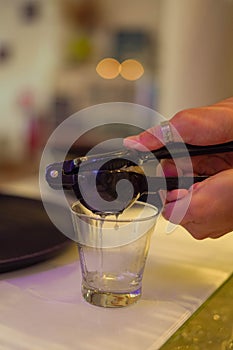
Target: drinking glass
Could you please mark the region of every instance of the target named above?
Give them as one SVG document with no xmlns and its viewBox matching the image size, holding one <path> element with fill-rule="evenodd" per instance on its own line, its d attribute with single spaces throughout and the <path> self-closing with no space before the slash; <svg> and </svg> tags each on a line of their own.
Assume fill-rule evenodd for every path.
<svg viewBox="0 0 233 350">
<path fill-rule="evenodd" d="M 71 209 L 76 241 L 78 245 L 82 276 L 82 294 L 85 300 L 94 305 L 105 307 L 123 307 L 134 303 L 141 297 L 143 273 L 148 253 L 151 234 L 153 233 L 158 215 L 158 209 L 150 204 L 140 202 L 136 202 L 129 208 L 119 215 L 110 215 L 102 216 L 93 213 L 85 207 L 79 202 L 75 202 Z"/>
</svg>

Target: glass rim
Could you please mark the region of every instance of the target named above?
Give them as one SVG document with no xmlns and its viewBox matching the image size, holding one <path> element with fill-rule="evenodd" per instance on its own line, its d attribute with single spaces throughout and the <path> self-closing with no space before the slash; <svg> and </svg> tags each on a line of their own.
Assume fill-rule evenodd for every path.
<svg viewBox="0 0 233 350">
<path fill-rule="evenodd" d="M 87 218 L 92 219 L 97 221 L 114 222 L 122 223 L 133 222 L 139 222 L 146 221 L 158 216 L 159 215 L 159 211 L 157 207 L 151 204 L 145 202 L 139 201 L 135 201 L 135 202 L 132 206 L 136 204 L 139 204 L 144 206 L 149 207 L 155 210 L 155 213 L 142 218 L 136 216 L 135 218 L 129 219 L 131 218 L 125 219 L 121 219 L 120 217 L 121 213 L 117 218 L 116 215 L 118 214 L 108 214 L 104 217 L 101 216 L 95 213 L 91 213 L 94 215 L 92 216 L 88 214 L 81 213 L 77 213 L 73 208 L 79 203 L 82 203 L 79 201 L 75 201 L 72 205 L 70 209 L 73 214 L 78 216 L 81 218 Z M 114 215 L 115 215 L 115 219 L 111 218 L 108 217 Z M 128 208 L 129 209 L 132 207 Z"/>
</svg>

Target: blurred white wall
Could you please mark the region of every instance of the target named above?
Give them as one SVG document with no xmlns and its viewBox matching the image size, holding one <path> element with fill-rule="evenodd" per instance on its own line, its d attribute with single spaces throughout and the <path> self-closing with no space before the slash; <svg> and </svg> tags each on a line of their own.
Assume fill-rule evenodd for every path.
<svg viewBox="0 0 233 350">
<path fill-rule="evenodd" d="M 138 0 L 119 0 L 115 1 L 111 0 L 100 0 L 101 7 L 103 10 L 103 19 L 108 26 L 112 28 L 141 28 L 144 30 L 157 31 L 158 25 L 160 0 L 144 0 L 146 1 Z"/>
<path fill-rule="evenodd" d="M 160 63 L 159 67 L 160 79 L 160 94 L 159 111 L 169 119 L 176 112 L 181 109 L 213 103 L 226 97 L 233 96 L 233 0 L 162 0 L 159 25 L 160 35 Z"/>
<path fill-rule="evenodd" d="M 159 91 L 159 104 L 156 100 L 155 108 L 166 117 L 170 117 L 177 111 L 184 108 L 212 103 L 220 99 L 233 95 L 233 0 L 120 0 L 116 1 L 108 0 L 97 0 L 102 12 L 100 25 L 93 38 L 96 54 L 94 62 L 90 62 L 93 73 L 98 57 L 109 50 L 112 35 L 108 35 L 117 30 L 137 29 L 151 32 L 152 36 L 160 39 L 155 56 L 159 53 L 159 57 L 154 58 L 159 64 L 155 73 L 148 72 Z M 0 161 L 6 157 L 19 160 L 25 148 L 24 141 L 26 122 L 28 117 L 19 105 L 19 95 L 28 90 L 32 91 L 35 97 L 35 107 L 37 111 L 41 111 L 51 104 L 57 82 L 57 77 L 62 76 L 63 64 L 65 67 L 64 52 L 64 38 L 67 34 L 63 16 L 58 5 L 67 0 L 40 0 L 42 15 L 32 23 L 24 23 L 20 15 L 20 9 L 26 0 L 0 0 L 0 44 L 5 41 L 10 43 L 12 51 L 8 61 L 0 63 Z M 79 66 L 83 78 L 87 79 L 84 66 Z M 139 91 L 141 95 L 150 92 L 146 89 Z M 79 88 L 85 90 L 85 84 L 79 84 Z M 149 78 L 145 77 L 147 87 Z"/>
<path fill-rule="evenodd" d="M 0 160 L 6 158 L 19 160 L 24 150 L 24 139 L 26 131 L 24 129 L 27 125 L 27 116 L 20 106 L 19 101 L 22 94 L 28 91 L 33 92 L 35 104 L 34 107 L 35 111 L 42 110 L 48 103 L 53 92 L 54 76 L 61 61 L 60 48 L 61 20 L 57 5 L 57 0 L 41 0 L 41 6 L 38 18 L 31 22 L 27 22 L 23 19 L 22 12 L 22 7 L 26 2 L 22 0 L 0 0 L 0 43 L 8 43 L 10 48 L 10 55 L 8 60 L 0 63 Z"/>
</svg>

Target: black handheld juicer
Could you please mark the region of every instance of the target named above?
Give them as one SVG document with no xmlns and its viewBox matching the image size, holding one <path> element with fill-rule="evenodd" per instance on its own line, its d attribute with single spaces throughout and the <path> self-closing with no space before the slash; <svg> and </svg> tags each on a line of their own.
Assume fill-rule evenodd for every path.
<svg viewBox="0 0 233 350">
<path fill-rule="evenodd" d="M 124 148 L 118 151 L 114 151 L 101 154 L 80 157 L 59 163 L 54 163 L 47 166 L 46 171 L 46 179 L 51 188 L 58 190 L 72 190 L 77 198 L 83 205 L 94 213 L 103 214 L 119 214 L 136 200 L 141 198 L 146 195 L 157 194 L 159 190 L 164 189 L 169 191 L 174 189 L 183 188 L 187 189 L 194 183 L 205 180 L 208 176 L 167 177 L 153 176 L 146 176 L 141 167 L 141 166 L 148 162 L 155 160 L 159 162 L 163 159 L 189 157 L 209 154 L 213 154 L 229 152 L 233 152 L 233 142 L 207 146 L 197 146 L 176 142 L 172 142 L 156 151 L 144 152 Z M 122 187 L 118 187 L 122 180 L 127 180 L 122 182 Z"/>
</svg>

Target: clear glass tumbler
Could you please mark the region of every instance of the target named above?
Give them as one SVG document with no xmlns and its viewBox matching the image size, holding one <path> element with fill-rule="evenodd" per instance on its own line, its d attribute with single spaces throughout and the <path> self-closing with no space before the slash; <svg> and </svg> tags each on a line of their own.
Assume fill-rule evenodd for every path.
<svg viewBox="0 0 233 350">
<path fill-rule="evenodd" d="M 149 248 L 151 234 L 153 233 L 158 215 L 157 208 L 149 204 L 141 202 L 136 202 L 129 208 L 119 215 L 108 215 L 104 217 L 93 213 L 84 207 L 80 202 L 75 202 L 72 207 L 72 218 L 79 252 L 82 275 L 82 294 L 85 300 L 94 305 L 106 307 L 122 307 L 134 303 L 141 297 L 143 273 Z"/>
</svg>

